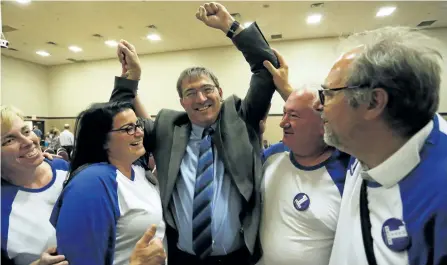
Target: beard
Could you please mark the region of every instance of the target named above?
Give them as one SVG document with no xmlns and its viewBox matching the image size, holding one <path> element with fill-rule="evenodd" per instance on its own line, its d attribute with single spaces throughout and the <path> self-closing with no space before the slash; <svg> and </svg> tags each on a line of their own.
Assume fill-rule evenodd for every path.
<svg viewBox="0 0 447 265">
<path fill-rule="evenodd" d="M 343 145 L 340 140 L 339 138 L 330 127 L 327 123 L 324 126 L 324 141 L 327 145 L 335 147 L 336 149 L 343 150 Z"/>
</svg>

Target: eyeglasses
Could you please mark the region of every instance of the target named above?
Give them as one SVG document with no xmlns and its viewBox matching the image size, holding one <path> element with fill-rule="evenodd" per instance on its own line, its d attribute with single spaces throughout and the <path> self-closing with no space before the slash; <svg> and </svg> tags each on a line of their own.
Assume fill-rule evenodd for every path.
<svg viewBox="0 0 447 265">
<path fill-rule="evenodd" d="M 109 132 L 119 132 L 123 131 L 127 132 L 128 135 L 134 135 L 136 132 L 137 127 L 143 131 L 144 131 L 144 123 L 140 120 L 138 120 L 135 124 L 131 124 L 127 125 L 124 127 L 117 129 L 113 129 Z"/>
<path fill-rule="evenodd" d="M 323 89 L 318 90 L 319 98 L 322 105 L 324 106 L 325 101 L 325 97 L 326 97 L 325 93 L 329 92 L 333 92 L 340 91 L 346 89 L 356 89 L 364 87 L 365 86 L 349 86 L 334 88 L 328 88 L 324 85 L 321 85 L 321 86 Z"/>
<path fill-rule="evenodd" d="M 207 96 L 213 93 L 216 87 L 212 85 L 205 85 L 198 89 L 196 89 L 192 88 L 187 90 L 186 91 L 183 95 L 183 99 L 184 98 L 194 99 L 197 98 L 199 90 L 203 95 Z"/>
</svg>

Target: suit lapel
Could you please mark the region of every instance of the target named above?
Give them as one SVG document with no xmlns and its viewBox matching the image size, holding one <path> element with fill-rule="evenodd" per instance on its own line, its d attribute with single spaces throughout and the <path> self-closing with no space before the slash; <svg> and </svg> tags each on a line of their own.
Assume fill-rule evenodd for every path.
<svg viewBox="0 0 447 265">
<path fill-rule="evenodd" d="M 181 162 L 184 155 L 189 138 L 191 129 L 191 124 L 182 124 L 184 125 L 175 126 L 174 131 L 173 140 L 170 158 L 169 163 L 168 177 L 167 188 L 163 201 L 164 207 L 167 207 L 173 191 L 173 189 L 177 180 L 178 174 L 179 176 Z"/>
</svg>

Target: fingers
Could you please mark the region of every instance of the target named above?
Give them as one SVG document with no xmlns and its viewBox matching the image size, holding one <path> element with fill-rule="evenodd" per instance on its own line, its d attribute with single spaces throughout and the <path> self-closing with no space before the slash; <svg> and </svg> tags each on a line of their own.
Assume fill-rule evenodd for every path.
<svg viewBox="0 0 447 265">
<path fill-rule="evenodd" d="M 121 40 L 120 43 L 121 43 L 131 51 L 136 53 L 136 51 L 135 46 L 131 44 L 125 40 Z"/>
<path fill-rule="evenodd" d="M 68 264 L 68 261 L 67 263 L 63 263 L 65 260 L 65 256 L 63 255 L 54 255 L 56 252 L 56 248 L 48 248 L 41 256 L 41 260 L 40 264 L 50 265 L 62 263 L 60 264 Z"/>
<path fill-rule="evenodd" d="M 210 3 L 210 7 L 213 13 L 213 14 L 217 14 L 219 10 L 219 8 L 215 2 L 211 2 L 213 3 Z"/>
<path fill-rule="evenodd" d="M 206 11 L 204 7 L 202 6 L 200 6 L 199 9 L 199 17 L 201 18 L 198 18 L 202 21 L 206 21 L 207 19 L 206 15 Z"/>
<path fill-rule="evenodd" d="M 277 69 L 271 64 L 271 62 L 266 60 L 266 61 L 263 62 L 264 67 L 269 71 L 272 76 L 276 73 Z"/>
<path fill-rule="evenodd" d="M 216 15 L 214 14 L 216 14 L 211 6 L 211 4 L 207 3 L 203 5 L 205 6 L 204 7 L 206 11 L 206 16 Z"/>
<path fill-rule="evenodd" d="M 149 244 L 152 249 L 154 254 L 156 254 L 156 255 L 164 260 L 166 257 L 166 253 L 164 249 L 163 244 L 160 238 L 153 238 L 155 239 L 151 240 Z"/>
<path fill-rule="evenodd" d="M 52 254 L 56 253 L 57 249 L 56 247 L 49 247 L 44 253 Z"/>
<path fill-rule="evenodd" d="M 142 248 L 146 247 L 150 243 L 156 232 L 157 225 L 152 225 L 144 234 L 141 238 L 136 244 L 137 249 L 138 248 Z"/>
<path fill-rule="evenodd" d="M 280 65 L 280 67 L 287 67 L 287 65 L 284 58 L 276 49 L 272 48 L 272 49 L 274 53 L 277 57 Z"/>
<path fill-rule="evenodd" d="M 127 47 L 123 45 L 120 46 L 122 53 L 125 53 L 121 56 L 125 56 L 123 57 L 123 61 L 122 64 L 124 61 L 125 57 L 126 57 L 130 58 L 132 54 L 132 51 Z"/>
<path fill-rule="evenodd" d="M 124 47 L 125 46 L 120 43 L 118 46 L 117 53 L 118 58 L 121 64 L 125 64 L 125 55 L 123 51 Z"/>
</svg>

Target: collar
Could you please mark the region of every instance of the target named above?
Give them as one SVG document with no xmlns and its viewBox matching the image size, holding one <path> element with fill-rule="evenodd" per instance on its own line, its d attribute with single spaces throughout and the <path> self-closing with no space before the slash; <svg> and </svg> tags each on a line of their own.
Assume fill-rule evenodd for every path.
<svg viewBox="0 0 447 265">
<path fill-rule="evenodd" d="M 195 124 L 192 124 L 192 135 L 196 138 L 202 139 L 203 132 L 205 128 Z M 215 123 L 210 126 L 213 130 L 216 130 L 217 124 L 218 123 Z"/>
<path fill-rule="evenodd" d="M 420 152 L 430 134 L 434 127 L 434 122 L 432 120 L 408 140 L 401 148 L 379 165 L 370 170 L 367 166 L 360 162 L 361 166 L 361 177 L 367 180 L 371 180 L 387 188 L 389 188 L 395 185 L 412 171 L 420 162 Z M 380 186 L 376 184 L 375 187 Z"/>
</svg>

